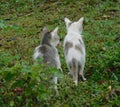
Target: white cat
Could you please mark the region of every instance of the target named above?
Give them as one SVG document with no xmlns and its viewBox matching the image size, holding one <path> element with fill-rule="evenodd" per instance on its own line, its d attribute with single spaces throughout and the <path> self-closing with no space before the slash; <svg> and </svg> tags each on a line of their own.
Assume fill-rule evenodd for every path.
<svg viewBox="0 0 120 107">
<path fill-rule="evenodd" d="M 64 52 L 66 60 L 67 65 L 69 70 L 69 74 L 73 76 L 73 80 L 77 86 L 78 84 L 78 76 L 81 75 L 83 80 L 87 80 L 86 79 L 83 74 L 83 72 L 85 64 L 85 58 L 86 56 L 85 47 L 82 37 L 81 32 L 82 34 L 83 26 L 83 22 L 84 18 L 83 17 L 81 18 L 77 21 L 72 23 L 68 18 L 66 18 L 64 19 L 66 26 L 67 30 L 67 34 L 64 40 Z"/>
</svg>

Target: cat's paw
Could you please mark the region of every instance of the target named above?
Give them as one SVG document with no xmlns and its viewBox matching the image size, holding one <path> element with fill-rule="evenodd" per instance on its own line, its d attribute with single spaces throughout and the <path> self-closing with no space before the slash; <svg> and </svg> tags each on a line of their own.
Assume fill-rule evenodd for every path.
<svg viewBox="0 0 120 107">
<path fill-rule="evenodd" d="M 63 74 L 63 72 L 62 68 L 58 68 L 58 70 L 60 70 Z"/>
<path fill-rule="evenodd" d="M 83 79 L 85 82 L 87 80 L 84 76 Z"/>
<path fill-rule="evenodd" d="M 62 68 L 60 68 L 60 71 L 63 72 Z"/>
</svg>

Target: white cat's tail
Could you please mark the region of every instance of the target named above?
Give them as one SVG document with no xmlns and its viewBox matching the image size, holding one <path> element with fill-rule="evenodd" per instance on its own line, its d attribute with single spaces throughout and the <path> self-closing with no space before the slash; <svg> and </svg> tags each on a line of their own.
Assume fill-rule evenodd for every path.
<svg viewBox="0 0 120 107">
<path fill-rule="evenodd" d="M 79 65 L 77 60 L 74 58 L 73 58 L 71 62 L 69 64 L 70 69 L 70 73 L 71 73 L 73 77 L 73 82 L 74 80 L 76 87 L 78 84 L 78 69 Z"/>
</svg>

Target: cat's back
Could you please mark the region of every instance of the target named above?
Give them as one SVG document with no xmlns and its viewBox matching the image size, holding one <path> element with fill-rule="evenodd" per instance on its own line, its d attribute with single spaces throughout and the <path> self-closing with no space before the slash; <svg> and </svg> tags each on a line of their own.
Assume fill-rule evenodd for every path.
<svg viewBox="0 0 120 107">
<path fill-rule="evenodd" d="M 39 49 L 39 50 L 42 54 L 43 58 L 43 62 L 48 64 L 52 66 L 56 66 L 56 58 L 55 60 L 56 55 L 56 51 L 54 47 L 47 45 L 41 45 Z"/>
<path fill-rule="evenodd" d="M 43 44 L 45 45 L 40 45 L 39 50 L 42 54 L 45 54 L 50 52 L 51 54 L 51 52 L 54 53 L 52 50 L 53 50 L 51 46 L 47 45 Z"/>
<path fill-rule="evenodd" d="M 85 49 L 83 41 L 81 35 L 80 35 L 76 33 L 71 33 L 67 34 L 64 40 L 64 48 L 65 56 L 69 63 L 70 59 L 71 61 L 72 59 L 73 58 L 81 60 L 84 58 L 85 54 Z"/>
<path fill-rule="evenodd" d="M 67 41 L 68 42 L 69 42 L 73 44 L 74 45 L 79 44 L 80 45 L 84 45 L 84 43 L 82 39 L 82 36 L 76 33 L 72 32 L 70 33 L 68 33 L 65 38 L 64 41 L 64 47 Z"/>
</svg>

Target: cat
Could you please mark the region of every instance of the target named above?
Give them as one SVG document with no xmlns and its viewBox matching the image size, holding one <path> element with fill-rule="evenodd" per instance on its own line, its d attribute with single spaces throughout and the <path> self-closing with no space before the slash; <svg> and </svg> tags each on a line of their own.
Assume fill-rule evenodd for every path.
<svg viewBox="0 0 120 107">
<path fill-rule="evenodd" d="M 83 26 L 83 22 L 84 18 L 83 17 L 81 18 L 77 21 L 75 22 L 71 22 L 68 18 L 64 18 L 65 24 L 66 24 L 67 34 L 64 39 L 64 45 L 63 43 L 65 57 L 67 65 L 69 70 L 69 74 L 73 77 L 73 82 L 74 80 L 76 87 L 78 84 L 78 76 L 81 75 L 83 80 L 87 80 L 86 79 L 83 74 L 83 72 L 85 64 L 86 54 L 85 47 L 82 37 L 81 33 L 82 35 Z"/>
<path fill-rule="evenodd" d="M 61 70 L 62 73 L 62 70 L 59 56 L 57 48 L 56 48 L 60 41 L 60 38 L 57 33 L 58 31 L 58 27 L 57 27 L 52 31 L 50 32 L 47 27 L 44 27 L 43 30 L 43 35 L 42 40 L 40 45 L 36 47 L 34 52 L 33 59 L 35 60 L 39 57 L 43 58 L 42 59 L 42 62 L 40 62 L 48 65 L 52 67 L 56 67 L 56 68 Z M 57 85 L 57 77 L 55 75 L 54 78 L 54 83 Z M 56 86 L 55 85 L 55 89 L 57 89 L 57 86 Z"/>
</svg>

